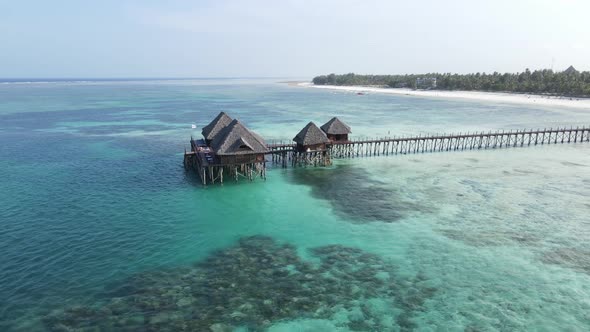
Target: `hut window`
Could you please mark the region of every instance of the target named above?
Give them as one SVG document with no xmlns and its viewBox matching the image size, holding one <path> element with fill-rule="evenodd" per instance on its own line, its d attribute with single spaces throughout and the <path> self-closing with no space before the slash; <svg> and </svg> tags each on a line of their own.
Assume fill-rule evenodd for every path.
<svg viewBox="0 0 590 332">
<path fill-rule="evenodd" d="M 243 144 L 239 146 L 239 150 L 252 150 L 252 148 L 251 148 L 247 145 L 245 144 Z"/>
</svg>

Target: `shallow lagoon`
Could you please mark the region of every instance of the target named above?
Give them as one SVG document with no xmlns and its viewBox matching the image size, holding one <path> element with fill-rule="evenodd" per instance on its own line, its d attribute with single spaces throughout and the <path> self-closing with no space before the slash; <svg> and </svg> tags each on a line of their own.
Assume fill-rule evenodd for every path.
<svg viewBox="0 0 590 332">
<path fill-rule="evenodd" d="M 291 87 L 262 80 L 242 81 L 213 81 L 117 82 L 24 84 L 0 85 L 0 200 L 0 267 L 0 326 L 5 330 L 42 330 L 89 327 L 100 323 L 101 329 L 241 329 L 279 331 L 304 330 L 406 330 L 425 328 L 485 330 L 587 330 L 590 326 L 590 145 L 584 144 L 513 149 L 366 158 L 339 161 L 327 169 L 271 169 L 267 181 L 201 188 L 196 178 L 182 170 L 182 152 L 191 133 L 190 124 L 202 125 L 223 109 L 269 139 L 288 140 L 311 119 L 320 124 L 336 114 L 352 126 L 355 137 L 590 124 L 590 113 L 583 110 L 542 108 L 398 96 L 358 95 Z"/>
</svg>

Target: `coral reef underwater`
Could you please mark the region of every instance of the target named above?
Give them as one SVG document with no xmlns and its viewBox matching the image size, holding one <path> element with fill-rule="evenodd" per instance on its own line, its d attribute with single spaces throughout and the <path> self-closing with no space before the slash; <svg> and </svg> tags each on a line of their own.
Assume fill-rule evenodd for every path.
<svg viewBox="0 0 590 332">
<path fill-rule="evenodd" d="M 424 278 L 419 276 L 410 278 L 398 276 L 394 266 L 378 256 L 358 249 L 339 245 L 330 245 L 310 249 L 310 253 L 317 261 L 304 260 L 298 256 L 296 248 L 288 244 L 281 244 L 267 236 L 242 237 L 236 245 L 215 252 L 193 266 L 144 272 L 107 287 L 92 305 L 70 307 L 53 311 L 41 320 L 49 331 L 92 331 L 101 330 L 146 331 L 231 331 L 235 330 L 260 331 L 270 328 L 273 324 L 300 319 L 329 320 L 339 328 L 356 331 L 401 331 L 415 328 L 412 317 L 435 292 L 435 288 L 424 286 Z"/>
</svg>

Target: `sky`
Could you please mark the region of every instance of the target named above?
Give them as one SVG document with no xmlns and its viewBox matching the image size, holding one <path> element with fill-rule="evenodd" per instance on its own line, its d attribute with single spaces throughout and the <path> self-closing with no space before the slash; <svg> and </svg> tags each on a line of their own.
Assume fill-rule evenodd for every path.
<svg viewBox="0 0 590 332">
<path fill-rule="evenodd" d="M 185 0 L 108 0 L 94 1 L 64 0 L 0 0 L 0 78 L 85 77 L 310 77 L 326 73 L 394 74 L 440 72 L 519 72 L 526 68 L 563 70 L 571 65 L 580 70 L 590 70 L 590 0 L 362 0 L 317 0 L 313 1 L 275 0 Z"/>
</svg>

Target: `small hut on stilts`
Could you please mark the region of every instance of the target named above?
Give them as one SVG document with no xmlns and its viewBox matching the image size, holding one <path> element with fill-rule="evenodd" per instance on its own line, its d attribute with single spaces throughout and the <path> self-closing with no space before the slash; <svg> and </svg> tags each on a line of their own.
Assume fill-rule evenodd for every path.
<svg viewBox="0 0 590 332">
<path fill-rule="evenodd" d="M 333 118 L 323 125 L 321 127 L 322 131 L 326 134 L 331 143 L 331 152 L 333 156 L 338 157 L 353 156 L 353 144 L 344 144 L 349 142 L 348 134 L 352 133 L 351 132 L 351 128 L 339 119 L 337 117 L 333 117 Z"/>
<path fill-rule="evenodd" d="M 293 141 L 297 144 L 294 149 L 292 161 L 294 166 L 299 165 L 308 166 L 306 165 L 321 166 L 326 166 L 331 164 L 330 152 L 327 146 L 331 141 L 330 141 L 325 133 L 312 122 L 310 122 L 294 137 Z"/>
<path fill-rule="evenodd" d="M 333 118 L 323 125 L 321 127 L 322 130 L 332 142 L 339 141 L 337 142 L 348 141 L 348 136 L 351 132 L 351 128 L 339 119 L 337 117 L 333 117 Z"/>
</svg>

